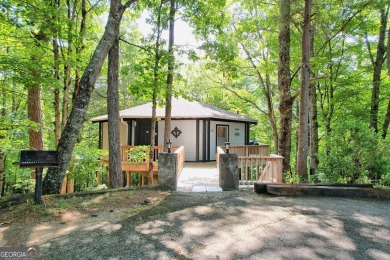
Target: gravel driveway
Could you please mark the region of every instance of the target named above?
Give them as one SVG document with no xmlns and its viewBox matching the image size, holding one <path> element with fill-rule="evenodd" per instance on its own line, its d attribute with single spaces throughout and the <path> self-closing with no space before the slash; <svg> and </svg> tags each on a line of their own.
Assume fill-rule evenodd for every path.
<svg viewBox="0 0 390 260">
<path fill-rule="evenodd" d="M 251 191 L 235 191 L 233 192 L 207 193 L 189 193 L 175 192 L 165 198 L 159 205 L 133 216 L 112 223 L 103 219 L 97 224 L 85 227 L 68 226 L 69 232 L 54 239 L 37 244 L 44 259 L 344 259 L 390 259 L 390 200 L 307 197 L 274 197 L 257 194 Z"/>
</svg>

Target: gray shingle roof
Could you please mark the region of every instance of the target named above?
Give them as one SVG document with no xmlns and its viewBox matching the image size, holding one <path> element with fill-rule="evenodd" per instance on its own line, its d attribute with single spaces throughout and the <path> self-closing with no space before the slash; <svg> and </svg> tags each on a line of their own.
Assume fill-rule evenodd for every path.
<svg viewBox="0 0 390 260">
<path fill-rule="evenodd" d="M 209 118 L 212 119 L 219 119 L 233 121 L 239 121 L 244 122 L 257 123 L 257 120 L 225 110 L 215 107 L 200 103 L 196 101 L 189 101 L 182 98 L 172 98 L 172 119 L 198 119 L 196 118 L 203 119 Z M 150 101 L 149 103 L 120 111 L 120 118 L 124 119 L 129 118 L 151 118 L 152 112 L 152 104 Z M 156 113 L 156 118 L 165 118 L 165 107 L 158 107 Z M 107 114 L 102 116 L 96 117 L 91 119 L 92 122 L 107 121 Z"/>
</svg>

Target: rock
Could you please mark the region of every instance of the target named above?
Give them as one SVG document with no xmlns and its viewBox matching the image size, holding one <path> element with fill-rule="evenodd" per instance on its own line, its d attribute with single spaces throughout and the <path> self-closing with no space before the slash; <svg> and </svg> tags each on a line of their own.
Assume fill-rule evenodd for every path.
<svg viewBox="0 0 390 260">
<path fill-rule="evenodd" d="M 98 217 L 98 214 L 94 213 L 93 214 L 92 212 L 91 217 Z"/>
<path fill-rule="evenodd" d="M 144 201 L 145 204 L 151 203 L 149 202 L 151 201 L 150 198 L 146 198 Z"/>
</svg>

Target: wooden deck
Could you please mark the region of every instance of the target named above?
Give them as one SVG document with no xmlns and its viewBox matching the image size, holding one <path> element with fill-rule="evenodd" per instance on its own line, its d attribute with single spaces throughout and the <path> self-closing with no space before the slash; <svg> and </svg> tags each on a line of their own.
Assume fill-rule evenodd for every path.
<svg viewBox="0 0 390 260">
<path fill-rule="evenodd" d="M 121 164 L 122 170 L 126 175 L 126 186 L 131 186 L 131 174 L 137 174 L 141 176 L 141 186 L 145 186 L 149 173 L 149 149 L 145 148 L 144 154 L 140 154 L 140 151 L 138 150 L 139 146 L 127 146 L 121 146 Z M 152 185 L 157 184 L 158 182 L 158 154 L 163 152 L 163 146 L 154 146 L 153 157 L 153 166 L 152 170 L 153 172 Z M 103 166 L 108 168 L 109 162 L 108 157 L 102 159 Z M 99 171 L 97 177 L 98 181 L 98 185 L 101 185 L 101 175 Z M 107 169 L 106 182 L 107 184 L 109 180 L 109 173 Z M 171 149 L 174 151 L 179 147 L 175 146 Z"/>
<path fill-rule="evenodd" d="M 248 146 L 231 146 L 229 152 L 237 154 L 239 159 L 238 166 L 240 170 L 240 185 L 248 185 L 252 186 L 255 182 L 260 181 L 272 183 L 283 183 L 281 163 L 284 157 L 269 154 L 269 145 L 250 145 Z M 125 174 L 125 186 L 132 186 L 132 176 L 137 175 L 140 177 L 140 185 L 143 186 L 149 184 L 147 183 L 149 172 L 149 147 L 125 146 L 121 146 L 121 164 L 122 170 Z M 211 175 L 207 173 L 211 164 L 214 171 L 218 173 L 215 161 L 208 164 L 202 163 L 196 163 L 196 170 L 190 170 L 192 163 L 188 163 L 184 171 L 189 171 L 188 177 L 196 184 L 191 184 L 191 187 L 197 186 L 208 187 L 209 179 Z M 109 187 L 109 175 L 108 168 L 109 162 L 108 155 L 101 160 L 100 165 L 103 170 L 97 172 L 97 185 L 105 184 Z M 159 153 L 163 152 L 163 146 L 154 146 L 153 157 L 153 171 L 152 185 L 158 184 L 158 157 Z M 73 192 L 73 180 L 65 178 L 64 180 L 61 193 L 68 193 Z M 214 178 L 215 180 L 209 185 L 213 191 L 219 190 L 218 178 Z M 218 153 L 224 153 L 226 147 L 218 147 Z M 184 147 L 183 152 L 179 154 L 180 159 L 184 164 Z M 206 184 L 202 183 L 202 177 L 204 173 L 207 178 Z M 188 185 L 182 183 L 183 185 L 182 189 L 189 190 Z M 176 146 L 171 148 L 173 153 L 180 147 Z M 105 172 L 105 180 L 102 180 L 103 176 L 101 172 Z M 178 168 L 182 169 L 182 164 Z M 217 164 L 218 162 L 218 154 L 217 155 Z"/>
</svg>

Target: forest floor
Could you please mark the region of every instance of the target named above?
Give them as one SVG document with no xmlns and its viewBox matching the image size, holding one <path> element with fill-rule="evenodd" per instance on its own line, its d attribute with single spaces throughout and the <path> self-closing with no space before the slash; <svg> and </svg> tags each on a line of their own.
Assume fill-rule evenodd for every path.
<svg viewBox="0 0 390 260">
<path fill-rule="evenodd" d="M 0 210 L 0 247 L 9 246 L 37 246 L 43 259 L 218 259 L 386 259 L 390 259 L 390 200 L 307 197 L 276 197 L 257 194 L 249 190 L 212 193 L 193 193 L 169 192 L 144 188 L 140 189 L 82 197 L 56 198 L 45 198 L 43 205 L 33 205 L 31 202 L 21 205 Z"/>
</svg>

